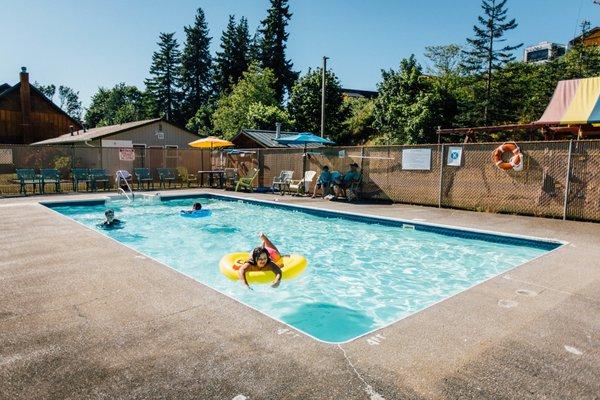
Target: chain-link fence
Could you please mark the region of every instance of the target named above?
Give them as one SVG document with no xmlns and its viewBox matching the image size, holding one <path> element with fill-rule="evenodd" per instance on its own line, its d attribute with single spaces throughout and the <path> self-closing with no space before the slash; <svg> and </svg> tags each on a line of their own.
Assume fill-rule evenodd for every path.
<svg viewBox="0 0 600 400">
<path fill-rule="evenodd" d="M 524 156 L 523 171 L 501 170 L 491 161 L 491 156 L 498 143 L 477 143 L 461 144 L 359 147 L 329 147 L 313 149 L 254 149 L 229 152 L 220 150 L 135 148 L 133 158 L 118 148 L 95 148 L 89 147 L 0 145 L 0 195 L 19 195 L 20 187 L 14 171 L 18 168 L 56 168 L 64 181 L 60 186 L 63 191 L 73 190 L 70 174 L 72 168 L 104 168 L 111 177 L 120 169 L 149 168 L 158 183 L 157 168 L 176 168 L 194 174 L 200 171 L 229 170 L 240 176 L 250 175 L 255 167 L 260 171 L 254 186 L 269 187 L 282 170 L 294 171 L 294 179 L 301 179 L 303 171 L 320 171 L 325 164 L 333 171 L 347 172 L 350 163 L 358 162 L 362 176 L 361 197 L 369 199 L 379 199 L 412 204 L 594 221 L 600 221 L 600 140 L 572 141 L 520 142 L 519 146 Z M 450 153 L 456 153 L 457 148 L 461 154 L 459 162 L 450 162 Z M 420 167 L 409 166 L 417 152 L 420 159 Z"/>
</svg>

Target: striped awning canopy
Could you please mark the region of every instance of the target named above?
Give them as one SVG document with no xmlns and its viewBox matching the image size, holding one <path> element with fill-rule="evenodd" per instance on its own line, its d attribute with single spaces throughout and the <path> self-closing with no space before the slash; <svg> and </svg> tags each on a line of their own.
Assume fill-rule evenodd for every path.
<svg viewBox="0 0 600 400">
<path fill-rule="evenodd" d="M 562 125 L 581 124 L 596 124 L 600 123 L 600 77 L 594 77 L 594 78 L 578 79 L 559 81 L 550 102 L 541 118 L 535 123 L 542 124 Z"/>
</svg>

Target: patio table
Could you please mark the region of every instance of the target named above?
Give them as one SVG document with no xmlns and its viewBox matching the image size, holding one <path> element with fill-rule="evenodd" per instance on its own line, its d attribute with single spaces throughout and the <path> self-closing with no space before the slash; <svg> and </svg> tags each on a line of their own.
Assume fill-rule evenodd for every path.
<svg viewBox="0 0 600 400">
<path fill-rule="evenodd" d="M 207 171 L 197 171 L 197 175 L 199 176 L 200 186 L 204 186 L 204 176 L 208 176 L 208 183 L 209 187 L 214 187 L 215 182 L 217 183 L 217 187 L 223 188 L 224 184 L 224 177 L 225 171 L 221 170 L 209 170 Z"/>
</svg>

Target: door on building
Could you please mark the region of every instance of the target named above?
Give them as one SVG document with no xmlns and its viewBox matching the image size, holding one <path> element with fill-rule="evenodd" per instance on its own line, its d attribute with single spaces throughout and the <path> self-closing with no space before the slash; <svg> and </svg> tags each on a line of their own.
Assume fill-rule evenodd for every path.
<svg viewBox="0 0 600 400">
<path fill-rule="evenodd" d="M 141 168 L 146 167 L 146 145 L 144 144 L 133 144 L 133 146 L 135 154 L 135 158 L 133 162 L 133 168 Z"/>
</svg>

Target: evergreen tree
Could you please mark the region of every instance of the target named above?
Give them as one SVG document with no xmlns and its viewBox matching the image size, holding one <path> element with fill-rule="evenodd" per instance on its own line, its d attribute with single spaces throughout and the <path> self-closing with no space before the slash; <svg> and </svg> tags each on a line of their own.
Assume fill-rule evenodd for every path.
<svg viewBox="0 0 600 400">
<path fill-rule="evenodd" d="M 506 40 L 502 38 L 506 32 L 517 27 L 515 19 L 505 22 L 507 18 L 507 10 L 505 7 L 507 0 L 482 0 L 481 6 L 485 15 L 478 17 L 479 25 L 474 26 L 475 37 L 466 39 L 472 48 L 463 52 L 467 57 L 464 65 L 469 71 L 477 73 L 484 72 L 486 80 L 484 106 L 484 123 L 488 122 L 488 111 L 491 101 L 491 96 L 493 71 L 499 69 L 506 63 L 514 60 L 516 58 L 512 55 L 512 51 L 522 46 L 522 43 L 514 46 L 507 46 L 497 49 L 495 45 Z"/>
<path fill-rule="evenodd" d="M 209 49 L 211 38 L 208 29 L 203 10 L 198 7 L 194 25 L 184 27 L 186 35 L 186 43 L 181 58 L 181 84 L 184 94 L 183 117 L 186 121 L 193 117 L 198 109 L 209 99 L 212 91 L 212 83 L 211 66 L 212 60 Z"/>
<path fill-rule="evenodd" d="M 250 41 L 247 21 L 245 17 L 241 18 L 239 23 L 236 25 L 234 16 L 230 15 L 227 27 L 222 36 L 221 43 L 221 51 L 217 53 L 215 68 L 215 81 L 218 92 L 226 94 L 230 92 L 233 86 L 239 82 L 250 63 L 249 55 Z"/>
<path fill-rule="evenodd" d="M 179 109 L 180 95 L 179 89 L 180 85 L 181 57 L 177 41 L 174 37 L 174 33 L 160 33 L 159 50 L 153 54 L 150 70 L 151 77 L 145 81 L 148 91 L 153 99 L 156 106 L 156 111 L 167 120 L 173 122 L 181 122 Z"/>
<path fill-rule="evenodd" d="M 286 48 L 286 42 L 289 35 L 285 29 L 292 15 L 289 10 L 289 6 L 286 0 L 270 0 L 271 6 L 267 12 L 267 16 L 261 23 L 259 49 L 259 60 L 264 68 L 269 68 L 274 72 L 276 79 L 276 84 L 275 88 L 278 101 L 281 102 L 286 90 L 290 92 L 295 81 L 297 80 L 299 73 L 292 70 L 293 64 L 290 60 L 286 60 L 285 52 Z"/>
<path fill-rule="evenodd" d="M 295 126 L 298 131 L 308 131 L 316 134 L 320 134 L 321 121 L 321 101 L 322 69 L 320 68 L 310 71 L 299 79 L 293 87 L 288 104 L 288 110 L 291 116 L 295 121 Z M 337 142 L 341 140 L 342 124 L 345 118 L 341 88 L 339 80 L 331 70 L 326 70 L 325 117 L 325 135 Z"/>
</svg>

